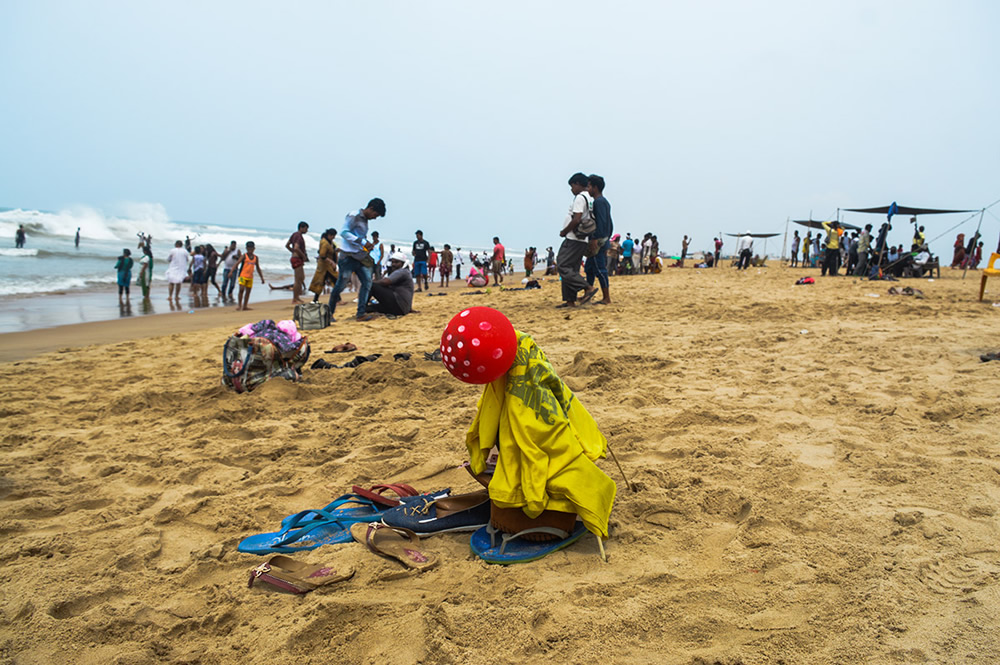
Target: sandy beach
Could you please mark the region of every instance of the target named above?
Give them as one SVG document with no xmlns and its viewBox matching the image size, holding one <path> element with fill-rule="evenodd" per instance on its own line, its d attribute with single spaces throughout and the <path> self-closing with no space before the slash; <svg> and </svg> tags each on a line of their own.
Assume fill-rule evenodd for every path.
<svg viewBox="0 0 1000 665">
<path fill-rule="evenodd" d="M 688 269 L 612 280 L 613 305 L 558 311 L 559 283 L 545 280 L 543 289 L 415 298 L 416 315 L 364 324 L 344 319 L 310 335 L 314 359 L 350 360 L 321 352 L 347 340 L 382 358 L 354 369 L 306 370 L 302 383 L 272 380 L 253 393 L 237 395 L 220 386 L 222 344 L 238 326 L 262 318 L 291 318 L 289 301 L 256 303 L 254 312 L 211 309 L 0 335 L 0 530 L 0 624 L 0 661 L 15 663 L 346 663 L 373 664 L 588 663 L 722 665 L 864 663 L 1000 663 L 1000 436 L 1000 362 L 981 363 L 979 354 L 1000 349 L 1000 282 L 977 303 L 979 275 L 942 270 L 942 279 L 876 283 L 773 266 L 749 271 Z M 477 485 L 460 466 L 480 389 L 454 380 L 441 364 L 423 360 L 451 316 L 470 305 L 494 305 L 534 338 L 603 430 L 636 488 L 630 492 L 610 459 L 599 464 L 619 485 L 605 564 L 593 535 L 538 562 L 508 567 L 490 566 L 471 555 L 468 534 L 439 535 L 424 542 L 443 559 L 438 568 L 416 575 L 356 544 L 323 547 L 296 558 L 357 569 L 354 578 L 299 597 L 247 586 L 248 571 L 262 559 L 235 551 L 244 536 L 274 530 L 285 515 L 323 505 L 357 485 L 404 481 L 421 489 L 473 490 Z M 889 286 L 921 288 L 926 298 L 889 295 Z M 815 286 L 793 286 L 804 273 L 817 276 Z"/>
</svg>

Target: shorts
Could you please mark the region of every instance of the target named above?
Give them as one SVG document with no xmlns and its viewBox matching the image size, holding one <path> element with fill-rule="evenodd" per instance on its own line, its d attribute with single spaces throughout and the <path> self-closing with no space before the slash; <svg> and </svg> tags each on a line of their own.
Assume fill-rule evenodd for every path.
<svg viewBox="0 0 1000 665">
<path fill-rule="evenodd" d="M 492 271 L 495 273 L 499 273 L 503 271 L 505 265 L 503 261 L 492 261 Z"/>
<path fill-rule="evenodd" d="M 242 276 L 238 278 L 238 283 L 241 287 L 252 288 L 253 284 L 253 277 L 246 278 Z"/>
<path fill-rule="evenodd" d="M 293 269 L 297 269 L 303 266 L 305 262 L 301 258 L 297 257 L 292 257 L 290 260 L 291 266 Z"/>
<path fill-rule="evenodd" d="M 413 276 L 424 276 L 428 275 L 428 265 L 427 261 L 414 261 L 414 267 Z"/>
<path fill-rule="evenodd" d="M 207 283 L 206 273 L 204 269 L 194 270 L 192 277 L 192 284 L 203 284 Z"/>
</svg>

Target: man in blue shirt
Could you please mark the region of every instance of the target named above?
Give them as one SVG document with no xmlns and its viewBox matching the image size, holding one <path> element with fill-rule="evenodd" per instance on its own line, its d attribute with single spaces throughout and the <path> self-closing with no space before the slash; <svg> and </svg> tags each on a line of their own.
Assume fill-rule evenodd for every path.
<svg viewBox="0 0 1000 665">
<path fill-rule="evenodd" d="M 613 225 L 610 202 L 603 196 L 605 181 L 601 176 L 593 174 L 588 177 L 588 190 L 593 198 L 593 212 L 596 224 L 596 229 L 590 240 L 590 246 L 587 253 L 591 254 L 596 248 L 596 254 L 587 258 L 584 266 L 587 283 L 592 287 L 596 278 L 601 287 L 603 299 L 594 304 L 611 304 L 607 264 L 607 252 L 610 238 L 613 232 Z"/>
<path fill-rule="evenodd" d="M 339 276 L 330 298 L 329 306 L 332 317 L 341 293 L 349 283 L 351 274 L 356 274 L 361 282 L 358 298 L 357 321 L 368 321 L 375 316 L 365 312 L 371 289 L 373 262 L 369 253 L 373 246 L 367 239 L 369 221 L 386 215 L 386 207 L 384 201 L 379 198 L 373 198 L 364 209 L 348 214 L 345 218 L 345 223 L 340 235 L 341 245 L 338 261 Z"/>
<path fill-rule="evenodd" d="M 621 246 L 622 250 L 623 268 L 623 272 L 629 274 L 633 274 L 634 265 L 633 260 L 634 242 L 629 232 L 626 235 L 626 239 Z"/>
</svg>

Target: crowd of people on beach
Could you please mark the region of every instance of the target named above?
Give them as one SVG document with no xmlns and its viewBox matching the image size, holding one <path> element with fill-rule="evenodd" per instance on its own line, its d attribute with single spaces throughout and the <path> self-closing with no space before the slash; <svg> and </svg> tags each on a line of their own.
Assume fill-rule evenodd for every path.
<svg viewBox="0 0 1000 665">
<path fill-rule="evenodd" d="M 791 253 L 790 266 L 795 267 L 820 267 L 822 276 L 837 276 L 842 266 L 846 275 L 864 277 L 871 279 L 896 278 L 907 276 L 920 277 L 935 267 L 939 267 L 939 259 L 931 254 L 924 227 L 917 224 L 916 219 L 911 218 L 914 229 L 909 251 L 902 245 L 891 245 L 887 242 L 888 234 L 892 227 L 889 221 L 882 223 L 877 233 L 873 233 L 873 224 L 867 224 L 863 228 L 849 231 L 837 221 L 820 223 L 824 233 L 808 231 L 803 239 L 795 230 L 791 243 Z M 961 262 L 958 258 L 958 247 L 962 242 L 956 241 L 956 262 Z"/>
</svg>

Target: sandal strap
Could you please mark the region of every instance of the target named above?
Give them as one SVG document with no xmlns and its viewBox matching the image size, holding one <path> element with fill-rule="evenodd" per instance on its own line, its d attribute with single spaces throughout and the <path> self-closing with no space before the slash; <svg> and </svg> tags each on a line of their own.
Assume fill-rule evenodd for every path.
<svg viewBox="0 0 1000 665">
<path fill-rule="evenodd" d="M 396 527 L 387 525 L 381 522 L 370 522 L 366 532 L 365 543 L 370 550 L 377 554 L 382 554 L 376 547 L 374 543 L 375 534 L 382 529 L 388 529 L 410 540 L 411 543 L 417 544 L 420 539 L 414 531 L 403 527 Z"/>
<path fill-rule="evenodd" d="M 536 533 L 552 535 L 557 537 L 558 539 L 563 540 L 569 537 L 570 533 L 558 528 L 546 526 L 536 527 L 523 530 L 515 534 L 503 534 L 499 553 L 503 556 L 507 543 L 524 535 Z"/>
</svg>

